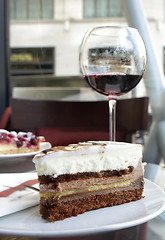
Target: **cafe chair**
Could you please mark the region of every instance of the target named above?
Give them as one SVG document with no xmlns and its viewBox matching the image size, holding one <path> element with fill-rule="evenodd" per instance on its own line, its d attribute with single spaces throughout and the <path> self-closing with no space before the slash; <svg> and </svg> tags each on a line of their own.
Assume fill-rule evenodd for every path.
<svg viewBox="0 0 165 240">
<path fill-rule="evenodd" d="M 109 114 L 108 103 L 107 101 L 83 102 L 37 100 L 11 98 L 11 129 L 18 131 L 31 131 L 38 135 L 43 136 L 54 146 L 57 145 L 66 145 L 68 144 L 91 140 L 109 140 Z M 136 131 L 146 131 L 148 126 L 148 97 L 143 97 L 141 98 L 135 98 L 118 100 L 116 112 L 117 116 L 117 129 L 116 140 L 119 141 L 132 142 L 132 135 L 136 133 Z"/>
<path fill-rule="evenodd" d="M 11 107 L 9 106 L 7 107 L 6 108 L 3 114 L 2 115 L 1 119 L 0 120 L 0 129 L 4 129 L 8 130 L 8 129 L 10 125 L 10 121 Z"/>
</svg>

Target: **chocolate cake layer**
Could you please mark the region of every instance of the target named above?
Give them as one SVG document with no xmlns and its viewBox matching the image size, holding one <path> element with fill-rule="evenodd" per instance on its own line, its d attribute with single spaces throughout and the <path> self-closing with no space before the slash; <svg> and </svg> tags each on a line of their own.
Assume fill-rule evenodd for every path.
<svg viewBox="0 0 165 240">
<path fill-rule="evenodd" d="M 85 172 L 79 173 L 81 172 L 74 174 L 66 174 L 60 175 L 56 178 L 50 175 L 44 175 L 38 176 L 38 179 L 41 184 L 43 184 L 54 183 L 55 185 L 62 182 L 67 181 L 82 179 L 93 178 L 107 177 L 114 176 L 120 176 L 125 175 L 132 172 L 133 171 L 133 167 L 131 166 L 129 166 L 128 169 L 116 170 L 109 170 L 97 172 Z"/>
<path fill-rule="evenodd" d="M 51 205 L 57 205 L 58 202 L 63 202 L 70 201 L 74 199 L 78 199 L 86 197 L 89 197 L 93 195 L 107 194 L 111 192 L 112 193 L 120 191 L 130 190 L 131 191 L 134 189 L 138 190 L 144 188 L 144 182 L 143 177 L 142 177 L 131 183 L 130 181 L 127 181 L 120 185 L 120 183 L 118 184 L 113 185 L 113 187 L 103 187 L 102 189 L 94 191 L 83 191 L 79 191 L 74 194 L 65 195 L 59 198 L 54 195 L 57 193 L 51 192 L 45 192 L 45 194 L 41 193 L 40 195 L 41 199 L 41 204 L 49 203 Z"/>
<path fill-rule="evenodd" d="M 117 205 L 124 203 L 141 199 L 144 187 L 144 179 L 142 173 L 142 165 L 140 160 L 138 166 L 135 168 L 130 167 L 128 171 L 124 170 L 122 175 L 118 175 L 118 172 L 112 174 L 108 177 L 98 177 L 99 175 L 98 173 L 96 177 L 91 173 L 89 178 L 83 178 L 81 174 L 76 177 L 81 176 L 78 180 L 74 180 L 59 182 L 51 182 L 44 184 L 40 184 L 40 212 L 43 218 L 48 221 L 52 221 L 61 220 L 67 217 L 75 216 L 86 211 L 99 208 Z"/>
<path fill-rule="evenodd" d="M 59 202 L 55 204 L 51 203 L 52 202 L 47 201 L 47 203 L 41 199 L 40 212 L 41 215 L 43 219 L 47 220 L 49 222 L 53 222 L 58 220 L 62 220 L 69 217 L 84 213 L 84 212 L 101 208 L 105 207 L 109 207 L 126 203 L 139 200 L 142 196 L 143 189 L 144 188 L 136 190 L 138 189 L 127 190 L 115 192 L 111 192 L 107 194 L 101 194 L 97 195 L 97 193 L 88 197 L 81 198 L 70 200 L 63 202 Z"/>
</svg>

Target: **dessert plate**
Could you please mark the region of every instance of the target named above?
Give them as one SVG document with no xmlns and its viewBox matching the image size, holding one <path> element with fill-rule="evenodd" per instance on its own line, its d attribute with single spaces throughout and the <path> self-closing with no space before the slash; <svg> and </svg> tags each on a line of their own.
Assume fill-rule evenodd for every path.
<svg viewBox="0 0 165 240">
<path fill-rule="evenodd" d="M 4 162 L 2 163 L 4 163 L 14 159 L 18 160 L 16 161 L 23 159 L 23 158 L 32 157 L 38 153 L 47 149 L 51 148 L 51 144 L 48 142 L 41 142 L 40 145 L 40 150 L 38 151 L 26 153 L 14 154 L 0 155 L 0 163 Z"/>
<path fill-rule="evenodd" d="M 138 201 L 124 204 L 117 206 L 105 208 L 84 213 L 76 217 L 69 218 L 62 221 L 58 221 L 53 223 L 47 223 L 40 217 L 39 212 L 39 206 L 37 206 L 0 218 L 0 234 L 16 235 L 21 236 L 27 236 L 50 237 L 61 237 L 82 236 L 88 234 L 94 234 L 117 230 L 130 227 L 144 223 L 156 217 L 162 213 L 165 209 L 165 192 L 158 186 L 145 178 L 144 198 Z"/>
</svg>

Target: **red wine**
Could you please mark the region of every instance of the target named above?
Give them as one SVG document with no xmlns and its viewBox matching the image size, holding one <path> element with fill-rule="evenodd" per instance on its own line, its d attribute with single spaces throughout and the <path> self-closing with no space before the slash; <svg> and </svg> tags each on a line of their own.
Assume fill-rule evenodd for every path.
<svg viewBox="0 0 165 240">
<path fill-rule="evenodd" d="M 86 75 L 84 76 L 89 85 L 95 90 L 100 93 L 109 96 L 119 96 L 130 91 L 131 90 L 138 84 L 142 77 L 142 75 L 127 74 L 119 73 L 111 73 L 107 74 L 102 74 Z"/>
</svg>

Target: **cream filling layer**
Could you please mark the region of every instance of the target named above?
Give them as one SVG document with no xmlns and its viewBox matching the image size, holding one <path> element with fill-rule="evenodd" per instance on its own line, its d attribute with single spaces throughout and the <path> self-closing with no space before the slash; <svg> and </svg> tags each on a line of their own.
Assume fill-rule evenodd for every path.
<svg viewBox="0 0 165 240">
<path fill-rule="evenodd" d="M 40 197 L 43 198 L 50 198 L 50 197 L 58 200 L 59 199 L 62 197 L 70 196 L 71 195 L 84 193 L 89 192 L 93 192 L 97 191 L 110 189 L 115 188 L 127 187 L 131 185 L 131 181 L 129 180 L 125 180 L 127 181 L 119 182 L 115 182 L 110 184 L 98 185 L 91 185 L 87 187 L 80 189 L 72 189 L 64 190 L 61 192 L 40 192 Z"/>
<path fill-rule="evenodd" d="M 119 170 L 128 168 L 130 166 L 136 167 L 139 161 L 142 157 L 142 146 L 137 144 L 133 144 L 114 142 L 102 142 L 88 142 L 81 144 L 67 146 L 62 148 L 56 147 L 52 148 L 49 152 L 45 153 L 41 153 L 35 156 L 34 160 L 33 158 L 38 175 L 51 175 L 55 178 L 60 175 L 65 174 L 74 174 L 80 172 L 97 172 L 109 170 Z"/>
</svg>

